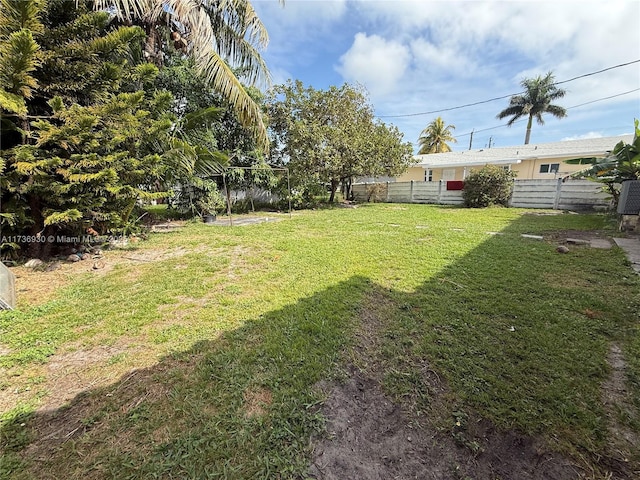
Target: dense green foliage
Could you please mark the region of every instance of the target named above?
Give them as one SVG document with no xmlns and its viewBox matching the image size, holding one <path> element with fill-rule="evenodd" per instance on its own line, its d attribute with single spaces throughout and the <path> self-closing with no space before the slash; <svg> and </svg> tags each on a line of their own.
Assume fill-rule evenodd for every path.
<svg viewBox="0 0 640 480">
<path fill-rule="evenodd" d="M 268 148 L 268 141 L 260 107 L 245 88 L 241 80 L 250 85 L 262 80 L 269 80 L 269 72 L 259 52 L 268 44 L 268 33 L 249 0 L 202 1 L 178 0 L 94 0 L 98 8 L 113 11 L 118 21 L 124 24 L 140 25 L 147 34 L 143 52 L 144 58 L 158 66 L 163 66 L 168 54 L 176 50 L 192 59 L 196 71 L 204 80 L 208 89 L 214 90 L 225 99 L 242 125 L 250 130 L 262 150 Z"/>
<path fill-rule="evenodd" d="M 28 82 L 23 75 L 22 82 L 29 85 L 29 90 L 19 89 L 5 81 L 2 87 L 22 96 L 26 111 L 5 115 L 1 156 L 5 165 L 1 183 L 3 212 L 11 218 L 3 230 L 3 237 L 18 241 L 5 242 L 4 246 L 19 247 L 31 257 L 46 257 L 52 252 L 59 236 L 82 235 L 89 226 L 100 233 L 113 232 L 126 227 L 137 201 L 162 196 L 158 183 L 167 168 L 161 157 L 169 138 L 174 119 L 170 111 L 171 94 L 154 89 L 157 67 L 138 60 L 146 33 L 139 27 L 114 26 L 108 13 L 94 11 L 90 3 L 71 0 L 51 0 L 47 2 L 8 2 L 25 4 L 23 10 L 3 8 L 2 27 L 8 29 L 20 19 L 32 29 L 32 37 L 37 40 L 37 61 Z M 3 59 L 0 63 L 3 70 L 18 71 L 16 65 Z"/>
<path fill-rule="evenodd" d="M 513 185 L 514 173 L 499 166 L 493 165 L 487 165 L 477 171 L 473 171 L 464 180 L 463 198 L 465 207 L 480 208 L 495 205 L 508 206 Z"/>
<path fill-rule="evenodd" d="M 335 192 L 341 183 L 349 187 L 353 178 L 359 176 L 397 175 L 407 169 L 412 160 L 412 148 L 410 143 L 403 143 L 402 135 L 396 127 L 374 120 L 373 109 L 362 89 L 346 84 L 341 87 L 332 86 L 325 91 L 303 86 L 301 81 L 275 87 L 267 100 L 270 131 L 272 135 L 271 158 L 274 162 L 287 165 L 292 169 L 295 189 L 300 190 L 312 190 L 317 185 L 330 188 L 330 201 L 334 200 Z"/>
<path fill-rule="evenodd" d="M 0 107 L 3 111 L 0 153 L 3 239 L 1 249 L 43 258 L 65 246 L 56 243 L 58 238 L 82 235 L 89 226 L 100 233 L 117 233 L 128 229 L 135 218 L 131 215 L 138 202 L 178 193 L 174 203 L 181 212 L 202 213 L 220 209 L 219 175 L 232 158 L 243 167 L 258 162 L 261 119 L 256 109 L 261 97 L 255 89 L 241 87 L 242 92 L 236 92 L 238 72 L 227 71 L 229 66 L 202 66 L 203 58 L 186 57 L 184 51 L 193 52 L 196 32 L 202 34 L 203 25 L 183 24 L 192 34 L 189 47 L 169 40 L 170 29 L 165 17 L 190 15 L 184 4 L 174 3 L 171 16 L 167 10 L 139 19 L 132 3 L 104 10 L 95 10 L 95 2 L 70 0 L 29 0 L 22 2 L 3 0 L 0 21 Z M 249 49 L 250 41 L 243 38 L 245 22 L 252 23 L 256 35 L 266 34 L 246 2 L 229 2 L 219 8 L 212 5 L 201 11 L 218 26 L 218 48 L 239 48 L 236 56 L 243 73 L 256 77 L 264 66 L 257 52 Z M 214 62 L 217 53 L 202 45 L 198 46 Z M 214 81 L 209 77 L 217 71 L 227 72 Z M 245 12 L 235 19 L 230 13 Z M 238 108 L 244 108 L 244 114 L 238 117 Z"/>
</svg>

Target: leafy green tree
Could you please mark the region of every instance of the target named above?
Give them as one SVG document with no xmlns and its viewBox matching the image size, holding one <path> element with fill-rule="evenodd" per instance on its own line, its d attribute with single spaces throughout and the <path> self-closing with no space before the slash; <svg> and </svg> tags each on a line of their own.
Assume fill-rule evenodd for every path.
<svg viewBox="0 0 640 480">
<path fill-rule="evenodd" d="M 374 119 L 373 109 L 362 89 L 346 84 L 341 87 L 332 86 L 325 91 L 303 86 L 301 81 L 275 87 L 266 102 L 268 106 L 269 127 L 272 134 L 271 158 L 274 162 L 288 165 L 293 171 L 293 177 L 298 185 L 320 184 L 329 187 L 330 201 L 334 201 L 336 191 L 341 182 L 348 184 L 353 177 L 375 175 L 396 175 L 407 169 L 412 159 L 411 144 L 402 142 L 402 135 L 397 128 L 388 126 Z"/>
<path fill-rule="evenodd" d="M 58 96 L 50 102 L 54 110 L 53 118 L 33 122 L 32 137 L 36 143 L 17 146 L 3 153 L 8 166 L 2 179 L 2 189 L 5 196 L 3 207 L 15 213 L 19 220 L 15 233 L 27 234 L 33 238 L 28 244 L 28 254 L 33 257 L 47 257 L 53 245 L 51 241 L 34 242 L 34 238 L 57 238 L 59 234 L 78 235 L 89 225 L 102 233 L 127 226 L 137 200 L 158 198 L 167 194 L 155 191 L 154 183 L 163 177 L 165 165 L 158 149 L 158 140 L 168 136 L 172 123 L 166 113 L 171 96 L 167 93 L 159 93 L 147 101 L 143 91 L 134 93 L 122 93 L 102 103 L 86 107 L 76 104 L 66 107 Z M 12 234 L 4 228 L 3 235 Z"/>
<path fill-rule="evenodd" d="M 521 84 L 524 89 L 524 93 L 512 96 L 508 107 L 500 112 L 497 116 L 498 120 L 511 117 L 507 124 L 509 126 L 513 125 L 515 121 L 524 117 L 528 118 L 526 133 L 524 144 L 529 144 L 533 119 L 534 117 L 539 125 L 544 125 L 543 114 L 548 113 L 558 118 L 564 118 L 567 114 L 565 108 L 550 103 L 562 97 L 566 94 L 566 90 L 556 87 L 554 76 L 551 71 L 544 76 L 539 76 L 522 80 Z"/>
<path fill-rule="evenodd" d="M 233 189 L 246 191 L 253 210 L 253 193 L 258 189 L 273 189 L 275 182 L 275 176 L 264 160 L 253 133 L 239 122 L 233 110 L 225 99 L 208 85 L 203 77 L 196 71 L 193 59 L 183 56 L 173 55 L 168 58 L 158 77 L 157 85 L 174 93 L 174 111 L 179 118 L 176 133 L 180 140 L 172 140 L 174 145 L 182 141 L 195 145 L 201 150 L 207 148 L 211 154 L 204 157 L 200 154 L 198 162 L 193 162 L 194 155 L 183 155 L 195 149 L 176 149 L 177 156 L 170 155 L 188 168 L 197 178 L 190 179 L 184 175 L 174 179 L 181 187 L 176 190 L 178 196 L 170 202 L 181 211 L 197 212 L 197 203 L 200 196 L 207 196 L 209 190 L 219 192 L 215 184 L 222 184 L 222 172 L 226 174 L 226 183 Z M 247 92 L 257 104 L 263 104 L 263 95 L 254 87 L 245 87 Z M 206 165 L 203 159 L 210 159 L 219 163 Z M 184 168 L 177 168 L 173 171 L 185 173 Z"/>
<path fill-rule="evenodd" d="M 446 143 L 449 142 L 457 143 L 457 141 L 452 132 L 456 128 L 455 125 L 446 125 L 441 117 L 437 117 L 422 131 L 418 140 L 420 147 L 418 154 L 428 154 L 450 152 L 452 148 Z"/>
<path fill-rule="evenodd" d="M 581 171 L 572 174 L 572 177 L 579 178 L 590 178 L 595 180 L 604 184 L 606 190 L 612 197 L 614 201 L 614 206 L 618 204 L 621 183 L 626 180 L 640 180 L 640 131 L 638 119 L 634 119 L 634 137 L 632 143 L 628 144 L 622 141 L 615 145 L 611 152 L 606 156 L 602 158 L 584 158 L 567 160 L 566 163 L 571 164 L 591 164 L 591 166 Z"/>
<path fill-rule="evenodd" d="M 1 159 L 4 167 L 1 180 L 3 218 L 11 217 L 11 224 L 3 224 L 3 235 L 16 234 L 37 238 L 57 237 L 58 233 L 79 234 L 86 225 L 103 230 L 126 227 L 137 199 L 158 197 L 158 181 L 166 172 L 166 163 L 161 155 L 165 150 L 175 118 L 170 114 L 171 96 L 168 92 L 155 92 L 154 83 L 158 71 L 155 66 L 137 61 L 145 35 L 139 27 L 113 26 L 107 12 L 94 12 L 89 3 L 72 0 L 50 0 L 45 3 L 34 2 L 9 2 L 9 6 L 16 4 L 21 8 L 3 8 L 0 18 L 0 35 L 4 35 L 19 23 L 35 30 L 21 29 L 25 38 L 37 39 L 34 63 L 13 61 L 13 56 L 0 57 L 3 89 L 21 97 L 24 108 L 13 112 L 4 106 Z M 30 241 L 27 245 L 29 256 L 46 257 L 53 245 L 49 242 Z M 12 86 L 7 78 L 19 78 L 22 90 Z M 12 131 L 22 133 L 22 139 L 10 136 Z M 2 41 L 10 41 L 11 35 L 2 37 Z M 45 28 L 48 35 L 41 34 Z"/>
<path fill-rule="evenodd" d="M 31 120 L 48 116 L 52 113 L 49 101 L 58 95 L 67 106 L 76 103 L 86 106 L 106 99 L 114 92 L 127 91 L 132 92 L 142 88 L 142 79 L 152 79 L 157 71 L 155 66 L 138 61 L 145 36 L 144 31 L 138 27 L 113 27 L 109 13 L 93 11 L 91 2 L 77 2 L 73 0 L 23 1 L 2 0 L 8 5 L 3 7 L 0 17 L 0 34 L 4 38 L 12 38 L 20 34 L 28 45 L 23 48 L 30 54 L 25 57 L 19 57 L 17 49 L 13 48 L 15 55 L 4 55 L 0 57 L 0 78 L 3 90 L 22 96 L 22 112 L 17 112 L 4 107 L 2 138 L 2 148 L 9 148 L 20 141 L 12 132 L 19 131 L 23 136 L 22 141 L 26 143 Z M 27 26 L 16 32 L 9 34 L 18 24 Z M 7 46 L 1 39 L 0 45 Z"/>
<path fill-rule="evenodd" d="M 269 76 L 267 68 L 258 51 L 269 43 L 267 31 L 248 0 L 205 1 L 199 0 L 94 0 L 99 9 L 113 8 L 122 21 L 136 23 L 143 26 L 147 34 L 144 52 L 146 58 L 161 66 L 171 46 L 188 54 L 193 58 L 197 70 L 216 91 L 226 99 L 243 125 L 252 129 L 262 148 L 268 148 L 268 140 L 260 109 L 243 87 L 230 65 L 240 69 L 243 77 L 250 84 Z"/>
<path fill-rule="evenodd" d="M 477 171 L 474 171 L 465 178 L 463 193 L 463 198 L 465 206 L 475 208 L 481 208 L 495 205 L 499 205 L 507 207 L 510 200 L 515 173 L 495 165 L 487 165 Z"/>
</svg>

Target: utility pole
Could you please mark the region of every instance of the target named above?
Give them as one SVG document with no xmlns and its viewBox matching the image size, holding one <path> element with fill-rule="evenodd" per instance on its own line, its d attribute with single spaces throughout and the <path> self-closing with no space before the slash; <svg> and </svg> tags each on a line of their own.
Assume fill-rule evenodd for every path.
<svg viewBox="0 0 640 480">
<path fill-rule="evenodd" d="M 488 144 L 488 148 L 490 149 L 492 144 L 492 136 L 490 136 Z"/>
<path fill-rule="evenodd" d="M 472 148 L 472 144 L 474 132 L 474 129 L 472 129 L 472 131 L 470 135 L 469 150 L 473 149 Z"/>
</svg>

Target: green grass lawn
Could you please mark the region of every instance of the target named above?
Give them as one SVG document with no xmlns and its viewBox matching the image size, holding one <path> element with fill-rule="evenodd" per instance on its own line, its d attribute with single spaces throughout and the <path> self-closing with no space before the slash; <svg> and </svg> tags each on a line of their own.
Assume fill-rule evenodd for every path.
<svg viewBox="0 0 640 480">
<path fill-rule="evenodd" d="M 298 212 L 277 222 L 227 229 L 194 223 L 177 232 L 154 235 L 131 250 L 107 257 L 108 263 L 119 255 L 146 260 L 122 261 L 106 274 L 83 274 L 46 303 L 33 306 L 21 299 L 18 311 L 0 313 L 0 404 L 6 407 L 0 417 L 0 478 L 120 478 L 298 478 L 308 467 L 311 435 L 324 427 L 317 405 L 323 400 L 316 385 L 320 380 L 339 377 L 353 347 L 363 314 L 381 298 L 386 298 L 376 355 L 383 366 L 385 391 L 421 415 L 429 412 L 430 393 L 419 368 L 427 363 L 447 384 L 457 412 L 476 412 L 502 429 L 538 436 L 549 446 L 587 464 L 595 472 L 607 472 L 600 459 L 612 456 L 611 414 L 603 406 L 602 386 L 611 373 L 606 359 L 612 344 L 619 345 L 626 360 L 630 401 L 615 414 L 636 436 L 640 434 L 640 282 L 619 249 L 601 250 L 573 245 L 569 254 L 556 254 L 557 241 L 524 239 L 520 233 L 549 235 L 566 230 L 601 230 L 613 235 L 612 222 L 604 215 L 531 215 L 516 209 L 471 210 L 417 205 L 364 205 L 357 208 Z M 640 462 L 639 450 L 617 451 L 631 462 Z M 78 394 L 61 406 L 54 401 L 70 391 Z"/>
</svg>

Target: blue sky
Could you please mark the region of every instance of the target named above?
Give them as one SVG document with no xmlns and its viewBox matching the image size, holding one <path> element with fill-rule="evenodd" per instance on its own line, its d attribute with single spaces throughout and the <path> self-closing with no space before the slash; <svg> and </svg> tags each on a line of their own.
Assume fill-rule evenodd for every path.
<svg viewBox="0 0 640 480">
<path fill-rule="evenodd" d="M 424 115 L 400 116 L 445 109 L 521 92 L 521 79 L 553 71 L 557 82 L 640 59 L 640 1 L 503 1 L 287 0 L 283 8 L 277 0 L 252 0 L 253 5 L 269 33 L 270 43 L 262 53 L 276 85 L 292 78 L 318 89 L 345 83 L 359 83 L 367 89 L 376 114 L 384 122 L 396 125 L 415 147 L 421 130 L 438 115 L 454 126 L 458 142 L 452 145 L 455 150 L 468 149 L 472 129 L 474 149 L 485 148 L 491 140 L 493 146 L 519 145 L 524 142 L 526 121 L 508 127 L 495 116 L 508 105 L 508 98 L 471 107 Z M 640 62 L 562 84 L 568 94 L 556 103 L 568 109 L 568 116 L 561 120 L 546 115 L 544 127 L 534 123 L 531 143 L 537 143 L 632 133 L 633 120 L 640 115 Z M 609 99 L 600 100 L 632 90 L 637 91 Z"/>
</svg>

